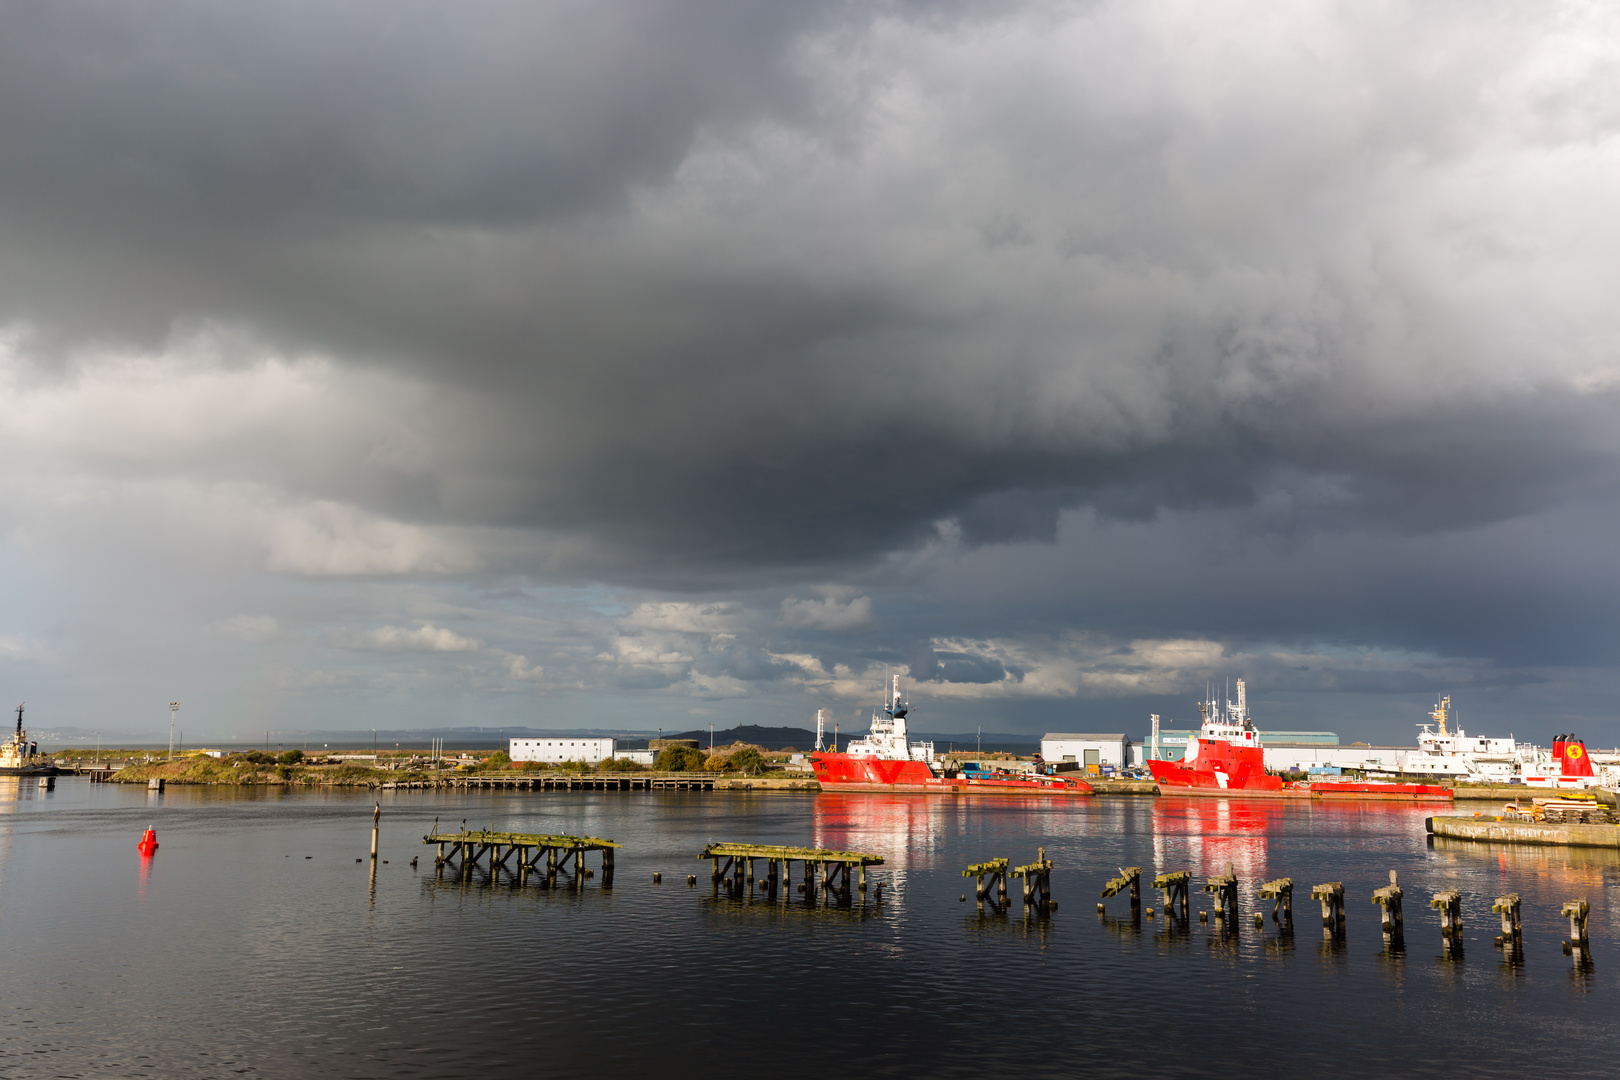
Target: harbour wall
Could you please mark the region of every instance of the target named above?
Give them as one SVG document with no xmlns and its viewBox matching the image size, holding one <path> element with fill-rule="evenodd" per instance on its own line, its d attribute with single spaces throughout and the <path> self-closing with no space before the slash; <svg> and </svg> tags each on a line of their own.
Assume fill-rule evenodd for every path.
<svg viewBox="0 0 1620 1080">
<path fill-rule="evenodd" d="M 1578 847 L 1620 848 L 1620 827 L 1613 825 L 1585 824 L 1559 824 L 1536 822 L 1498 821 L 1487 817 L 1466 817 L 1446 816 L 1427 818 L 1426 823 L 1427 831 L 1436 836 L 1485 842 Z"/>
</svg>

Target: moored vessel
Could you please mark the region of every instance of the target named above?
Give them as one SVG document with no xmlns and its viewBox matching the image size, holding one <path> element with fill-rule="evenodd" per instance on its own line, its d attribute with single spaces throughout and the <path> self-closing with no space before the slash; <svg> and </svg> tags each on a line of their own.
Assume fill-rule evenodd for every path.
<svg viewBox="0 0 1620 1080">
<path fill-rule="evenodd" d="M 1245 680 L 1236 680 L 1237 700 L 1222 703 L 1207 699 L 1198 704 L 1202 724 L 1197 737 L 1190 740 L 1182 762 L 1151 760 L 1147 763 L 1163 794 L 1185 795 L 1364 800 L 1451 801 L 1452 790 L 1435 784 L 1373 780 L 1345 780 L 1288 782 L 1265 768 L 1262 739 L 1247 711 Z"/>
<path fill-rule="evenodd" d="M 893 676 L 889 700 L 880 713 L 874 713 L 868 735 L 850 741 L 843 751 L 823 749 L 821 725 L 818 718 L 817 745 L 809 760 L 818 780 L 826 790 L 937 793 L 943 794 L 1006 793 L 1060 796 L 1093 795 L 1092 786 L 1077 778 L 971 767 L 948 766 L 940 761 L 931 742 L 910 742 L 908 736 L 909 705 L 902 698 L 898 676 Z"/>
<path fill-rule="evenodd" d="M 14 735 L 0 745 L 0 776 L 56 776 L 59 771 L 47 756 L 39 753 L 37 742 L 31 742 L 22 726 L 24 704 L 17 706 L 17 723 Z"/>
<path fill-rule="evenodd" d="M 1429 715 L 1429 722 L 1419 724 L 1418 753 L 1406 755 L 1401 767 L 1405 773 L 1451 778 L 1459 782 L 1494 785 L 1521 785 L 1533 788 L 1576 789 L 1601 786 L 1614 781 L 1612 764 L 1598 768 L 1584 741 L 1569 733 L 1555 736 L 1550 752 L 1532 744 L 1518 742 L 1513 738 L 1469 736 L 1461 726 L 1451 727 L 1451 697 L 1441 697 Z"/>
</svg>

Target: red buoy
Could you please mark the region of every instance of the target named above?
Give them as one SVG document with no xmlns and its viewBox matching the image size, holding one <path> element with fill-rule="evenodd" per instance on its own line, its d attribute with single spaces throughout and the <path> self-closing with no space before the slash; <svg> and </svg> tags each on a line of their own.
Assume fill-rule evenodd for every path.
<svg viewBox="0 0 1620 1080">
<path fill-rule="evenodd" d="M 148 856 L 152 855 L 159 846 L 156 837 L 155 830 L 149 827 L 144 833 L 138 844 L 138 850 L 144 855 Z"/>
</svg>

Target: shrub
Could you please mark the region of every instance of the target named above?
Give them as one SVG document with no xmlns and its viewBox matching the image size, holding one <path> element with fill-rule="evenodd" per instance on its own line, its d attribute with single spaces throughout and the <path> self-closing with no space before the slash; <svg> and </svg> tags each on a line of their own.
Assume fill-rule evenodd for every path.
<svg viewBox="0 0 1620 1080">
<path fill-rule="evenodd" d="M 655 769 L 674 772 L 696 771 L 704 769 L 707 759 L 702 752 L 694 748 L 679 746 L 670 746 L 662 749 L 655 761 Z"/>
<path fill-rule="evenodd" d="M 625 759 L 613 758 L 601 761 L 597 767 L 598 771 L 613 772 L 627 772 L 642 771 L 642 766 L 631 760 Z"/>
<path fill-rule="evenodd" d="M 763 772 L 766 767 L 766 762 L 758 749 L 750 746 L 742 749 L 731 755 L 727 761 L 727 768 L 731 771 L 739 772 L 749 775 L 756 775 Z"/>
<path fill-rule="evenodd" d="M 484 767 L 497 769 L 506 768 L 511 765 L 511 760 L 507 751 L 497 751 L 484 759 L 482 763 Z"/>
<path fill-rule="evenodd" d="M 277 760 L 281 765 L 289 765 L 296 764 L 302 761 L 304 757 L 302 749 L 292 749 L 280 754 Z"/>
<path fill-rule="evenodd" d="M 276 759 L 274 755 L 264 751 L 253 750 L 243 754 L 243 759 L 255 765 L 271 765 L 276 763 Z"/>
</svg>

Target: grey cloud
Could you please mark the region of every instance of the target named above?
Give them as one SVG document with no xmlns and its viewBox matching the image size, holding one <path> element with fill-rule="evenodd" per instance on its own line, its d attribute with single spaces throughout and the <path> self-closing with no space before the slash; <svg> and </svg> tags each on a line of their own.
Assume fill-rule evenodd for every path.
<svg viewBox="0 0 1620 1080">
<path fill-rule="evenodd" d="M 62 5 L 0 12 L 0 374 L 20 440 L 2 476 L 5 528 L 81 558 L 139 570 L 140 551 L 94 554 L 107 535 L 172 559 L 320 581 L 474 580 L 486 595 L 457 621 L 488 667 L 596 685 L 796 693 L 790 655 L 816 657 L 827 680 L 893 663 L 966 695 L 1026 676 L 1021 660 L 938 645 L 956 638 L 1018 644 L 1077 632 L 1116 640 L 1195 638 L 1266 656 L 1300 643 L 1402 654 L 1390 667 L 1256 668 L 1258 682 L 1404 693 L 1442 669 L 1493 686 L 1606 654 L 1617 590 L 1605 546 L 1567 533 L 1607 535 L 1618 477 L 1613 133 L 1609 15 L 1521 7 L 1303 6 L 1285 21 L 1209 5 L 1166 18 L 1154 4 L 924 5 Z M 307 618 L 324 627 L 416 627 L 415 608 L 378 597 Z M 503 595 L 509 583 L 616 588 L 626 618 L 576 611 L 583 601 Z M 564 603 L 573 631 L 512 630 L 507 615 Z M 277 607 L 277 647 L 290 648 L 300 618 Z M 613 654 L 628 634 L 646 634 L 645 651 Z"/>
<path fill-rule="evenodd" d="M 423 388 L 411 464 L 338 441 L 315 467 L 234 465 L 240 473 L 415 524 L 485 525 L 580 539 L 583 572 L 652 582 L 743 567 L 835 566 L 921 543 L 945 520 L 970 544 L 1051 539 L 1065 507 L 1145 520 L 1166 508 L 1249 504 L 1276 469 L 1346 477 L 1340 518 L 1410 530 L 1493 520 L 1535 508 L 1613 476 L 1612 394 L 1579 389 L 1594 361 L 1576 356 L 1571 377 L 1519 377 L 1546 352 L 1576 348 L 1556 298 L 1525 280 L 1516 324 L 1490 305 L 1496 285 L 1448 291 L 1425 266 L 1475 244 L 1464 266 L 1507 275 L 1557 190 L 1529 193 L 1517 233 L 1493 202 L 1439 206 L 1473 157 L 1502 151 L 1463 132 L 1509 123 L 1465 90 L 1513 85 L 1520 56 L 1458 13 L 1430 12 L 1417 38 L 1462 32 L 1479 47 L 1428 79 L 1382 47 L 1383 16 L 1310 13 L 1336 34 L 1332 62 L 1301 95 L 1286 38 L 1256 31 L 1228 99 L 1198 97 L 1210 58 L 1155 35 L 1128 6 L 999 12 L 993 47 L 962 17 L 798 5 L 407 8 L 355 4 L 261 8 L 56 6 L 12 10 L 0 39 L 4 286 L 12 315 L 52 338 L 164 341 L 189 319 L 239 323 L 275 347 L 355 359 Z M 1563 103 L 1509 151 L 1525 158 L 1609 124 L 1572 71 Z M 1564 261 L 1607 260 L 1568 235 Z M 354 386 L 346 410 L 363 414 L 370 399 Z M 1338 94 L 1367 86 L 1355 113 Z"/>
</svg>

